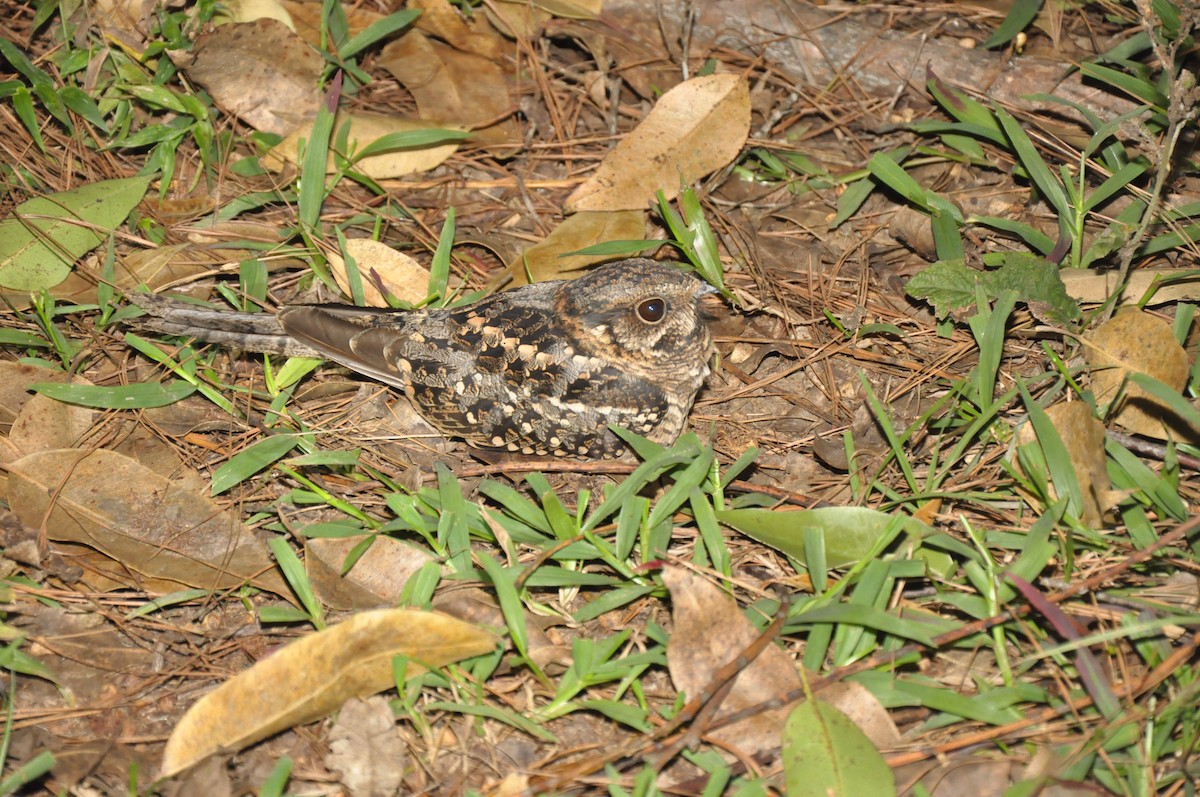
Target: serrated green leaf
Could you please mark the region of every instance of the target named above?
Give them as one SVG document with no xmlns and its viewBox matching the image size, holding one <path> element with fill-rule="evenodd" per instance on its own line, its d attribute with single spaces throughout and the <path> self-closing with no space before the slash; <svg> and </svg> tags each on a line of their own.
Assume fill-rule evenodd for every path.
<svg viewBox="0 0 1200 797">
<path fill-rule="evenodd" d="M 939 318 L 946 318 L 954 311 L 977 304 L 976 283 L 986 299 L 995 299 L 1008 290 L 1016 291 L 1019 301 L 1037 308 L 1039 312 L 1059 323 L 1074 321 L 1081 316 L 1078 305 L 1067 293 L 1057 266 L 1036 255 L 1019 252 L 1009 252 L 1002 254 L 1000 267 L 993 270 L 980 271 L 970 268 L 961 260 L 941 261 L 914 276 L 906 286 L 906 292 L 915 298 L 923 299 L 933 305 Z"/>
</svg>

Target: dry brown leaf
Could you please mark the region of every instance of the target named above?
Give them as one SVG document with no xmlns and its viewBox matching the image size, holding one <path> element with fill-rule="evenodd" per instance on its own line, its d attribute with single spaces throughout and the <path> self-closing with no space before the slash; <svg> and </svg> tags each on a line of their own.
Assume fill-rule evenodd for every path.
<svg viewBox="0 0 1200 797">
<path fill-rule="evenodd" d="M 730 595 L 684 568 L 666 567 L 661 576 L 670 593 L 672 604 L 672 631 L 667 647 L 668 669 L 675 687 L 693 699 L 703 692 L 719 669 L 742 653 L 760 634 L 746 618 Z M 718 713 L 717 718 L 784 695 L 802 686 L 795 664 L 784 650 L 772 644 L 737 676 Z M 766 711 L 711 734 L 748 755 L 777 747 L 788 709 Z"/>
<path fill-rule="evenodd" d="M 1127 285 L 1121 296 L 1121 302 L 1125 304 L 1137 304 L 1151 287 L 1163 281 L 1169 280 L 1157 287 L 1149 302 L 1150 307 L 1170 303 L 1200 300 L 1200 275 L 1192 274 L 1183 278 L 1180 269 L 1169 269 L 1138 268 L 1129 275 Z M 1080 302 L 1102 303 L 1108 300 L 1119 287 L 1120 272 L 1113 269 L 1069 269 L 1061 269 L 1060 274 L 1068 295 Z"/>
<path fill-rule="evenodd" d="M 321 47 L 321 28 L 324 11 L 323 3 L 304 2 L 300 0 L 281 0 L 281 6 L 289 15 L 296 31 L 303 39 L 315 47 Z M 378 20 L 383 19 L 384 15 L 366 8 L 361 3 L 343 3 L 342 8 L 346 16 L 348 33 L 352 38 Z"/>
<path fill-rule="evenodd" d="M 426 563 L 435 560 L 431 553 L 384 535 L 378 535 L 349 571 L 342 575 L 343 565 L 351 551 L 370 535 L 358 535 L 344 538 L 311 538 L 306 541 L 305 568 L 315 592 L 325 605 L 337 609 L 366 609 L 397 605 L 407 579 Z"/>
<path fill-rule="evenodd" d="M 490 23 L 501 35 L 515 39 L 532 39 L 552 17 L 550 13 L 538 7 L 522 2 L 500 2 L 484 5 L 483 9 Z"/>
<path fill-rule="evenodd" d="M 363 797 L 383 797 L 397 794 L 402 785 L 406 758 L 406 746 L 396 726 L 395 715 L 388 700 L 382 696 L 375 695 L 362 699 L 352 699 L 342 707 L 329 733 L 329 752 L 325 758 L 325 766 L 339 774 L 341 783 L 348 794 Z"/>
<path fill-rule="evenodd" d="M 21 454 L 20 450 L 9 440 L 7 436 L 0 435 L 0 497 L 7 496 L 8 488 L 8 477 L 7 472 L 4 468 L 8 463 L 20 458 Z"/>
<path fill-rule="evenodd" d="M 204 87 L 223 111 L 233 114 L 260 131 L 285 135 L 314 120 L 321 100 L 318 81 L 324 62 L 321 56 L 284 24 L 274 19 L 260 19 L 252 22 L 223 25 L 199 37 L 191 51 L 173 51 L 172 58 L 192 79 Z"/>
<path fill-rule="evenodd" d="M 80 446 L 82 440 L 93 427 L 98 413 L 94 409 L 60 401 L 39 394 L 33 396 L 24 406 L 12 427 L 9 438 L 23 456 L 42 451 Z M 80 377 L 73 377 L 70 383 L 78 385 L 91 385 L 90 381 Z"/>
<path fill-rule="evenodd" d="M 169 437 L 183 437 L 193 432 L 224 432 L 228 433 L 244 431 L 247 427 L 244 423 L 216 406 L 206 398 L 197 395 L 193 395 L 167 406 L 147 409 L 141 412 L 146 421 Z"/>
<path fill-rule="evenodd" d="M 432 608 L 464 621 L 485 627 L 503 628 L 506 624 L 503 614 L 495 597 L 479 588 L 465 588 L 440 594 L 433 599 Z M 560 672 L 572 663 L 571 645 L 556 644 L 545 631 L 559 621 L 554 618 L 526 612 L 527 648 L 530 659 L 543 671 Z"/>
<path fill-rule="evenodd" d="M 408 657 L 407 676 L 490 651 L 497 643 L 495 635 L 440 613 L 405 609 L 390 609 L 360 613 L 341 623 L 286 645 L 201 698 L 177 724 L 166 744 L 160 776 L 174 775 L 216 752 L 239 750 L 274 733 L 324 717 L 353 697 L 366 697 L 394 686 L 392 659 L 397 656 Z"/>
<path fill-rule="evenodd" d="M 380 284 L 395 297 L 411 304 L 417 304 L 428 296 L 429 271 L 412 257 L 397 251 L 382 242 L 364 238 L 346 240 L 346 251 L 355 261 L 360 278 L 365 306 L 390 307 L 376 284 Z M 345 259 L 339 253 L 329 253 L 328 259 L 331 270 L 338 285 L 347 296 L 352 295 Z"/>
<path fill-rule="evenodd" d="M 592 264 L 612 258 L 608 255 L 572 255 L 564 258 L 559 255 L 607 241 L 640 239 L 645 237 L 645 212 L 637 210 L 610 212 L 581 212 L 568 217 L 542 241 L 526 250 L 507 265 L 507 273 L 515 285 L 527 284 L 531 275 L 534 282 L 577 276 L 571 273 Z"/>
<path fill-rule="evenodd" d="M 157 11 L 157 4 L 149 0 L 95 0 L 80 8 L 88 13 L 90 22 L 103 31 L 105 38 L 117 42 L 132 53 L 143 54 L 146 42 L 146 33 L 151 27 L 149 20 Z M 88 25 L 80 28 L 84 29 L 92 27 Z"/>
<path fill-rule="evenodd" d="M 1164 321 L 1136 308 L 1127 308 L 1083 337 L 1097 402 L 1103 404 L 1118 398 L 1118 390 L 1124 389 L 1117 412 L 1108 414 L 1115 422 L 1135 433 L 1162 439 L 1172 436 L 1176 439 L 1195 440 L 1198 434 L 1159 401 L 1139 386 L 1126 381 L 1130 373 L 1144 373 L 1180 393 L 1186 384 L 1189 368 L 1187 354 L 1176 340 L 1170 326 Z"/>
<path fill-rule="evenodd" d="M 505 157 L 517 151 L 522 143 L 522 132 L 511 114 L 516 104 L 510 93 L 509 82 L 503 70 L 495 63 L 474 53 L 464 52 L 429 38 L 419 31 L 413 30 L 386 46 L 380 53 L 379 64 L 393 74 L 413 96 L 423 119 L 448 121 L 473 130 L 471 141 L 498 157 Z"/>
<path fill-rule="evenodd" d="M 189 242 L 227 251 L 233 246 L 234 253 L 228 256 L 226 260 L 240 260 L 252 254 L 248 252 L 243 256 L 237 246 L 241 241 L 251 241 L 271 244 L 282 243 L 280 227 L 276 224 L 263 221 L 247 219 L 230 219 L 213 221 L 200 226 L 187 227 L 186 236 Z M 292 261 L 286 258 L 271 258 L 272 267 L 280 268 L 280 261 L 296 264 L 302 263 L 299 259 Z"/>
<path fill-rule="evenodd" d="M 420 148 L 397 150 L 355 160 L 354 168 L 374 179 L 388 179 L 433 169 L 456 151 L 458 143 L 453 141 L 449 143 Z M 361 113 L 339 113 L 335 121 L 335 131 L 348 121 L 350 125 L 348 140 L 351 146 L 351 152 L 362 149 L 386 135 L 432 129 L 461 129 L 454 126 L 385 115 Z M 294 131 L 263 157 L 262 162 L 268 169 L 280 170 L 288 163 L 299 165 L 299 141 L 311 138 L 311 124 Z M 327 174 L 338 170 L 332 151 L 326 163 Z"/>
<path fill-rule="evenodd" d="M 901 738 L 900 734 L 888 711 L 876 697 L 862 684 L 851 681 L 842 681 L 829 684 L 820 690 L 818 699 L 836 708 L 858 726 L 872 743 L 878 748 L 885 748 L 898 744 Z"/>
<path fill-rule="evenodd" d="M 191 585 L 167 579 L 148 577 L 136 572 L 87 545 L 58 541 L 51 545 L 52 552 L 61 558 L 64 567 L 77 570 L 79 574 L 78 582 L 89 590 L 99 593 L 133 589 L 152 595 L 164 595 L 191 588 Z"/>
<path fill-rule="evenodd" d="M 568 197 L 565 207 L 570 211 L 643 209 L 661 189 L 668 200 L 678 195 L 681 183 L 688 184 L 730 163 L 740 151 L 748 136 L 751 111 L 748 82 L 742 75 L 716 74 L 695 78 L 680 84 L 665 93 L 644 120 L 605 157 L 594 174 Z"/>
<path fill-rule="evenodd" d="M 421 10 L 422 14 L 414 23 L 415 27 L 448 43 L 458 50 L 469 53 L 473 53 L 494 62 L 499 59 L 503 42 L 501 38 L 481 25 L 470 25 L 462 16 L 447 0 L 408 0 L 407 8 Z M 483 21 L 480 15 L 475 15 L 475 22 Z"/>
<path fill-rule="evenodd" d="M 1062 402 L 1049 408 L 1046 412 L 1063 442 L 1074 470 L 1083 498 L 1082 518 L 1091 528 L 1102 528 L 1104 515 L 1114 504 L 1110 478 L 1107 470 L 1105 448 L 1105 430 L 1103 424 L 1093 416 L 1090 407 L 1082 401 Z M 1036 436 L 1031 424 L 1025 424 L 1018 435 L 1017 444 L 1032 443 Z M 1013 463 L 1020 470 L 1019 462 L 1014 458 Z M 1033 496 L 1027 496 L 1027 500 L 1033 501 Z"/>
<path fill-rule="evenodd" d="M 602 10 L 602 0 L 523 0 L 500 0 L 499 2 L 485 4 L 483 8 L 491 25 L 503 35 L 510 38 L 533 38 L 546 22 L 555 17 L 568 19 L 595 20 Z M 597 58 L 597 63 L 603 63 L 603 59 Z"/>
<path fill-rule="evenodd" d="M 9 434 L 13 425 L 26 403 L 36 395 L 29 391 L 29 386 L 36 383 L 66 383 L 77 379 L 84 383 L 88 381 L 56 369 L 8 361 L 0 362 L 0 434 Z"/>
<path fill-rule="evenodd" d="M 558 28 L 564 35 L 569 35 L 588 49 L 597 64 L 613 63 L 610 71 L 627 84 L 632 91 L 645 100 L 653 101 L 682 81 L 680 69 L 670 58 L 660 43 L 643 39 L 637 32 L 607 26 L 602 23 L 559 23 Z"/>
<path fill-rule="evenodd" d="M 43 529 L 50 539 L 89 545 L 137 573 L 211 590 L 234 589 L 247 582 L 282 596 L 292 595 L 263 545 L 232 513 L 223 511 L 206 498 L 180 486 L 123 455 L 105 450 L 62 449 L 31 454 L 9 464 L 8 498 L 11 509 L 29 527 Z"/>
<path fill-rule="evenodd" d="M 603 7 L 603 0 L 534 0 L 533 5 L 538 8 L 543 9 L 557 17 L 573 19 L 597 19 Z M 522 0 L 502 0 L 503 4 L 522 2 Z"/>
</svg>

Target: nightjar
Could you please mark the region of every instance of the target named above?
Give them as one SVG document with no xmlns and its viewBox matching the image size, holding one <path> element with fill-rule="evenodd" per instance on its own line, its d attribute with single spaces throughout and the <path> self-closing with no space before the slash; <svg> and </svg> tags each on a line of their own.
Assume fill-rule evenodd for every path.
<svg viewBox="0 0 1200 797">
<path fill-rule="evenodd" d="M 330 305 L 286 306 L 274 316 L 198 310 L 139 295 L 133 299 L 155 317 L 151 327 L 171 334 L 192 335 L 253 350 L 322 357 L 401 389 L 431 426 L 478 446 L 531 454 L 599 458 L 617 456 L 626 447 L 607 427 L 614 424 L 666 445 L 674 441 L 683 429 L 694 398 L 708 376 L 713 344 L 699 301 L 714 290 L 687 273 L 647 259 L 627 259 L 596 268 L 573 280 L 545 282 L 511 289 L 462 307 L 405 311 Z"/>
</svg>

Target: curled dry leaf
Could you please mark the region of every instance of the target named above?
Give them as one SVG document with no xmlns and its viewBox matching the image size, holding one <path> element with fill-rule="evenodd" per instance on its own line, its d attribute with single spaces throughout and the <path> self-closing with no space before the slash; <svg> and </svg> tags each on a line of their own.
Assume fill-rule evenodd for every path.
<svg viewBox="0 0 1200 797">
<path fill-rule="evenodd" d="M 348 239 L 346 243 L 346 251 L 354 260 L 360 277 L 365 305 L 373 307 L 390 307 L 377 285 L 381 284 L 393 296 L 411 304 L 419 303 L 427 297 L 430 273 L 428 269 L 409 256 L 393 249 L 382 242 L 370 239 Z M 330 267 L 337 284 L 348 297 L 352 295 L 345 259 L 339 254 L 331 252 L 328 258 Z"/>
<path fill-rule="evenodd" d="M 201 698 L 182 718 L 167 741 L 160 775 L 171 776 L 217 752 L 238 750 L 282 730 L 322 718 L 353 697 L 366 697 L 394 686 L 392 660 L 397 656 L 408 657 L 407 676 L 490 651 L 498 641 L 491 633 L 440 613 L 405 609 L 389 609 L 362 613 L 334 626 L 286 645 Z"/>
<path fill-rule="evenodd" d="M 206 90 L 221 109 L 238 117 L 260 131 L 286 135 L 314 119 L 320 104 L 319 78 L 324 62 L 321 56 L 283 23 L 276 20 L 263 18 L 251 22 L 223 25 L 199 37 L 191 51 L 175 51 L 170 54 L 175 63 Z"/>
<path fill-rule="evenodd" d="M 508 264 L 507 273 L 515 285 L 527 284 L 531 275 L 533 282 L 573 277 L 575 272 L 589 265 L 610 259 L 610 255 L 573 255 L 562 257 L 564 253 L 578 250 L 605 241 L 640 239 L 645 236 L 645 212 L 640 210 L 609 212 L 580 212 L 565 219 L 542 241 L 525 250 Z"/>
<path fill-rule="evenodd" d="M 668 667 L 673 683 L 691 699 L 702 693 L 718 670 L 739 655 L 758 637 L 759 633 L 743 614 L 732 597 L 707 581 L 682 568 L 666 567 L 661 575 L 670 592 L 672 604 L 672 632 L 667 647 Z M 800 679 L 793 661 L 779 646 L 771 645 L 737 676 L 718 713 L 717 718 L 784 695 L 800 687 Z M 778 747 L 780 734 L 788 713 L 785 708 L 766 711 L 717 731 L 712 734 L 747 755 Z"/>
<path fill-rule="evenodd" d="M 1130 308 L 1122 311 L 1083 337 L 1097 401 L 1101 404 L 1118 399 L 1118 391 L 1124 390 L 1118 408 L 1111 416 L 1115 422 L 1135 433 L 1163 439 L 1169 436 L 1179 439 L 1195 440 L 1197 434 L 1160 401 L 1138 385 L 1126 381 L 1130 373 L 1143 373 L 1179 392 L 1186 384 L 1189 368 L 1187 354 L 1175 339 L 1170 327 L 1166 322 L 1138 309 Z"/>
<path fill-rule="evenodd" d="M 473 130 L 471 141 L 499 158 L 513 154 L 522 144 L 521 129 L 511 115 L 517 104 L 511 97 L 508 79 L 499 65 L 478 54 L 461 51 L 430 38 L 414 29 L 386 46 L 380 53 L 379 63 L 396 77 L 414 97 L 422 119 L 446 121 Z"/>
<path fill-rule="evenodd" d="M 136 573 L 211 590 L 233 589 L 248 583 L 286 597 L 291 594 L 262 543 L 234 516 L 200 495 L 180 486 L 125 456 L 108 450 L 61 449 L 31 454 L 9 464 L 8 504 L 26 526 L 45 530 L 50 539 L 89 545 Z"/>
<path fill-rule="evenodd" d="M 515 38 L 532 38 L 545 23 L 555 17 L 579 20 L 595 20 L 602 10 L 602 0 L 526 0 L 500 0 L 500 2 L 484 4 L 483 9 L 492 25 L 504 35 Z M 598 58 L 597 63 L 604 62 Z M 568 35 L 576 35 L 573 31 Z"/>
<path fill-rule="evenodd" d="M 1083 497 L 1082 520 L 1094 529 L 1102 527 L 1104 514 L 1115 505 L 1116 498 L 1112 492 L 1105 451 L 1105 430 L 1103 424 L 1093 416 L 1090 407 L 1081 400 L 1056 404 L 1046 410 L 1067 451 Z M 1036 437 L 1032 424 L 1024 424 L 1018 435 L 1018 445 L 1033 442 Z M 1013 464 L 1020 469 L 1019 461 L 1014 457 Z M 1033 496 L 1025 496 L 1033 503 Z"/>
<path fill-rule="evenodd" d="M 748 136 L 751 110 L 748 83 L 744 76 L 729 74 L 716 74 L 696 78 L 677 85 L 664 95 L 640 124 L 605 157 L 594 175 L 577 188 L 567 199 L 566 206 L 569 211 L 642 209 L 662 190 L 668 199 L 677 196 L 681 183 L 687 184 L 730 163 L 740 151 Z"/>
<path fill-rule="evenodd" d="M 456 151 L 459 142 L 449 143 L 392 151 L 357 159 L 354 164 L 355 169 L 373 179 L 388 179 L 433 169 Z M 362 113 L 357 114 L 339 113 L 334 124 L 335 136 L 348 121 L 350 125 L 348 138 L 352 154 L 387 135 L 435 129 L 459 129 L 452 125 L 438 124 L 392 116 Z M 263 157 L 262 162 L 267 168 L 279 171 L 288 163 L 299 165 L 299 141 L 311 138 L 311 125 L 306 125 L 301 129 L 294 131 Z M 327 160 L 326 171 L 333 174 L 338 168 L 332 151 Z"/>
</svg>

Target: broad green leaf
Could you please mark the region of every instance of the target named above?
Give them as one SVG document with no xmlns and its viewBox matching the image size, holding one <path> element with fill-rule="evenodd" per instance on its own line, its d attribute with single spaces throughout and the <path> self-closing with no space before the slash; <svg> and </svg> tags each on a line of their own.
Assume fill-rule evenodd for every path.
<svg viewBox="0 0 1200 797">
<path fill-rule="evenodd" d="M 100 244 L 110 232 L 122 223 L 144 195 L 150 182 L 150 177 L 133 177 L 93 183 L 71 190 L 29 200 L 20 204 L 10 218 L 0 221 L 0 286 L 18 291 L 37 291 L 50 288 L 66 279 L 74 263 L 83 255 Z"/>
<path fill-rule="evenodd" d="M 874 551 L 878 542 L 899 521 L 897 517 L 866 507 L 826 507 L 812 510 L 782 511 L 763 509 L 734 509 L 714 512 L 717 519 L 741 532 L 802 562 L 806 561 L 803 537 L 806 529 L 818 529 L 824 538 L 826 561 L 829 567 L 840 567 L 863 559 Z M 899 519 L 905 532 L 916 541 L 932 533 L 931 529 L 913 518 Z"/>
<path fill-rule="evenodd" d="M 782 757 L 786 781 L 786 793 L 791 797 L 858 797 L 865 795 L 884 797 L 896 794 L 894 776 L 880 753 L 857 725 L 838 709 L 817 699 L 810 699 L 795 708 L 789 715 L 784 727 L 782 742 Z"/>
</svg>

